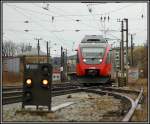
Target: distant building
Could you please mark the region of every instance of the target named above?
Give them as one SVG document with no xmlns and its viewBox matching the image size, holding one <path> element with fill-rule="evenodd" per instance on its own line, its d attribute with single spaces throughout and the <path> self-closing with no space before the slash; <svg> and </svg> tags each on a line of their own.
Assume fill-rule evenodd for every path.
<svg viewBox="0 0 150 124">
<path fill-rule="evenodd" d="M 18 55 L 23 55 L 30 56 L 30 55 L 34 56 L 38 55 L 38 49 L 36 48 L 31 48 L 33 47 L 30 48 L 26 51 Z M 40 50 L 39 51 L 39 55 L 43 55 L 41 56 L 46 55 L 48 55 L 46 53 Z"/>
<path fill-rule="evenodd" d="M 20 58 L 18 57 L 3 57 L 2 60 L 2 80 L 4 86 L 5 83 L 9 83 L 20 82 L 22 80 L 22 76 L 23 76 L 21 72 L 20 74 Z"/>
<path fill-rule="evenodd" d="M 53 57 L 52 60 L 53 69 L 55 70 L 59 70 L 61 65 L 61 58 L 59 57 Z"/>
<path fill-rule="evenodd" d="M 71 55 L 73 56 L 68 56 L 67 59 L 67 70 L 68 72 L 73 71 L 75 71 L 76 61 L 76 55 Z M 61 57 L 53 57 L 52 60 L 53 69 L 55 70 L 59 70 L 61 66 Z M 66 61 L 65 62 L 66 64 Z M 65 66 L 66 66 L 66 65 L 65 64 Z"/>
<path fill-rule="evenodd" d="M 2 69 L 3 75 L 2 73 L 3 77 L 3 83 L 13 83 L 20 82 L 22 83 L 23 78 L 24 64 L 29 63 L 37 63 L 38 61 L 38 52 L 36 48 L 28 47 L 27 51 L 22 53 L 15 57 L 3 57 L 2 60 L 3 67 Z M 47 57 L 46 53 L 45 53 L 40 50 L 39 62 L 42 63 L 46 63 L 47 61 Z"/>
<path fill-rule="evenodd" d="M 47 54 L 44 52 L 40 50 L 39 51 L 39 57 L 38 54 L 38 49 L 36 48 L 29 47 L 28 51 L 26 51 L 18 55 L 20 58 L 24 59 L 24 62 L 27 63 L 37 63 L 38 61 L 39 58 L 39 63 L 46 63 L 47 61 Z"/>
<path fill-rule="evenodd" d="M 70 72 L 75 72 L 76 70 L 75 71 L 76 67 L 76 57 L 78 56 L 75 55 L 71 55 L 73 56 L 69 56 L 67 59 L 67 71 Z"/>
<path fill-rule="evenodd" d="M 52 79 L 53 83 L 54 82 L 60 81 L 60 70 L 53 70 Z"/>
<path fill-rule="evenodd" d="M 6 71 L 12 72 L 19 73 L 19 69 L 20 59 L 17 57 L 3 57 L 3 70 Z"/>
</svg>

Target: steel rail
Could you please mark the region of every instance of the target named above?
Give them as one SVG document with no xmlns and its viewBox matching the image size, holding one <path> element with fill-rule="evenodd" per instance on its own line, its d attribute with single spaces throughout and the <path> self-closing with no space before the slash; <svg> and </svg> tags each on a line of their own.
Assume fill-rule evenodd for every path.
<svg viewBox="0 0 150 124">
<path fill-rule="evenodd" d="M 130 121 L 136 109 L 139 102 L 142 98 L 143 92 L 144 91 L 143 87 L 142 87 L 140 92 L 138 96 L 135 101 L 132 101 L 132 107 L 131 108 L 125 116 L 122 121 L 125 122 L 126 122 Z"/>
<path fill-rule="evenodd" d="M 143 86 L 140 91 L 135 91 L 131 90 L 123 89 L 108 87 L 88 87 L 90 88 L 84 87 L 79 87 L 77 86 L 79 85 L 70 87 L 68 83 L 65 88 L 62 84 L 61 86 L 57 84 L 57 86 L 53 87 L 52 93 L 52 97 L 56 96 L 63 95 L 76 92 L 90 92 L 98 94 L 103 94 L 103 95 L 107 94 L 123 100 L 126 100 L 129 107 L 126 109 L 128 109 L 126 113 L 125 114 L 124 118 L 120 121 L 125 122 L 126 122 L 130 121 L 140 100 L 142 99 L 143 91 Z M 5 92 L 6 93 L 9 93 L 7 94 L 7 95 L 5 93 L 5 96 L 5 97 L 2 99 L 6 101 L 3 104 L 8 104 L 12 103 L 21 102 L 22 98 L 21 93 L 22 95 L 23 91 L 15 91 L 13 92 L 12 92 L 15 96 L 11 97 L 9 97 L 9 95 L 8 94 L 10 94 L 11 94 L 11 92 Z M 128 93 L 134 93 L 138 94 L 138 96 L 135 101 L 130 97 L 122 93 L 125 93 L 123 92 Z M 7 102 L 8 99 L 9 102 Z M 16 95 L 17 94 L 19 95 Z"/>
<path fill-rule="evenodd" d="M 102 89 L 96 89 L 86 88 L 82 88 L 87 92 L 97 93 L 100 94 L 98 93 L 102 94 L 106 94 L 111 95 L 115 97 L 127 100 L 129 102 L 127 102 L 130 106 L 129 110 L 128 111 L 125 115 L 123 119 L 122 118 L 122 122 L 126 122 L 130 121 L 140 100 L 142 100 L 143 90 L 143 86 L 140 91 L 131 92 L 134 93 L 140 92 L 138 94 L 138 96 L 135 101 L 130 97 L 125 95 L 121 93 L 116 92 L 116 90 L 114 90 L 115 92 L 108 91 L 109 87 L 108 89 L 106 88 L 108 90 L 104 90 L 104 88 L 102 92 Z M 122 93 L 123 91 L 126 92 L 128 91 L 126 90 L 122 90 L 121 88 Z M 119 89 L 118 91 L 120 91 Z M 129 103 L 130 101 L 130 105 Z"/>
<path fill-rule="evenodd" d="M 121 93 L 133 93 L 138 95 L 140 92 L 140 90 L 136 90 L 126 89 L 122 89 L 114 87 L 110 87 L 100 86 L 93 86 L 89 88 L 93 88 L 105 90 L 113 91 Z"/>
<path fill-rule="evenodd" d="M 3 105 L 9 104 L 13 103 L 22 102 L 22 95 L 20 94 L 16 96 L 6 97 L 4 97 L 2 101 L 3 103 Z M 71 93 L 79 92 L 80 91 L 76 88 L 77 89 L 74 88 L 72 89 L 63 90 L 57 91 L 53 91 L 52 93 L 52 97 L 63 95 Z M 22 93 L 23 93 L 23 92 L 22 91 Z"/>
<path fill-rule="evenodd" d="M 22 87 L 20 91 L 16 90 L 13 88 L 14 89 L 5 90 L 2 94 L 2 99 L 3 105 L 8 104 L 20 102 L 22 101 L 23 89 L 22 91 Z M 76 92 L 74 91 L 78 90 L 78 87 L 73 85 L 74 86 L 68 86 L 70 85 L 64 86 L 66 85 L 62 85 L 58 87 L 58 86 L 52 88 L 52 96 L 56 96 L 66 94 Z"/>
</svg>

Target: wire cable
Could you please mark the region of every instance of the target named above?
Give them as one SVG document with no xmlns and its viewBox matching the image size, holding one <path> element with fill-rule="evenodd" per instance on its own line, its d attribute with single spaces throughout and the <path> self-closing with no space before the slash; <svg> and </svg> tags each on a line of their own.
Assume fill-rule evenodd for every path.
<svg viewBox="0 0 150 124">
<path fill-rule="evenodd" d="M 11 6 L 13 5 L 8 5 L 7 3 L 7 5 L 12 7 L 18 12 L 22 14 L 20 15 L 23 15 L 28 18 L 32 20 L 30 17 L 19 11 L 18 11 L 16 7 L 14 8 L 15 5 Z M 36 21 L 35 23 L 41 27 L 42 28 L 48 31 L 49 31 L 47 28 L 43 27 L 40 23 Z M 60 39 L 52 32 L 57 40 L 59 41 L 57 42 L 63 41 Z M 18 9 L 19 9 L 19 8 L 18 7 Z"/>
</svg>

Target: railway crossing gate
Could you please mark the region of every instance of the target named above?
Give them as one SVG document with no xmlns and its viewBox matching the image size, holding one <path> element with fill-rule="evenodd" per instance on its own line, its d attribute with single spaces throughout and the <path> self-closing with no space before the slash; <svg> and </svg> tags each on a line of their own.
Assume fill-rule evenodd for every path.
<svg viewBox="0 0 150 124">
<path fill-rule="evenodd" d="M 52 68 L 51 64 L 45 63 L 35 64 L 36 63 L 32 64 L 25 64 L 24 67 L 24 72 L 23 89 L 23 97 L 22 108 L 23 108 L 28 105 L 36 105 L 37 110 L 39 105 L 44 106 L 48 106 L 49 111 L 51 111 L 51 92 L 52 74 Z"/>
</svg>

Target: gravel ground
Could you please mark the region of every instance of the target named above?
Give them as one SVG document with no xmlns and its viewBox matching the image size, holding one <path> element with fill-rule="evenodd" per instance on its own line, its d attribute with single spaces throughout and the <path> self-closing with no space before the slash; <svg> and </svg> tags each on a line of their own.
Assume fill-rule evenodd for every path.
<svg viewBox="0 0 150 124">
<path fill-rule="evenodd" d="M 88 122 L 88 121 L 92 122 L 97 121 L 95 122 L 106 121 L 120 121 L 118 120 L 122 117 L 120 115 L 121 106 L 120 102 L 122 102 L 118 99 L 113 98 L 115 97 L 104 95 L 97 95 L 92 93 L 88 93 L 80 92 L 81 93 L 76 93 L 59 96 L 53 97 L 52 100 L 52 106 L 56 106 L 66 102 L 73 102 L 75 103 L 65 108 L 57 110 L 56 112 L 50 113 L 42 113 L 37 114 L 33 113 L 16 113 L 16 111 L 21 110 L 21 103 L 16 103 L 8 105 L 3 105 L 3 121 L 39 121 L 47 121 L 51 122 L 55 121 L 62 122 L 71 122 L 75 121 L 80 122 Z M 118 116 L 120 116 L 120 117 L 119 119 Z"/>
</svg>

